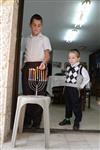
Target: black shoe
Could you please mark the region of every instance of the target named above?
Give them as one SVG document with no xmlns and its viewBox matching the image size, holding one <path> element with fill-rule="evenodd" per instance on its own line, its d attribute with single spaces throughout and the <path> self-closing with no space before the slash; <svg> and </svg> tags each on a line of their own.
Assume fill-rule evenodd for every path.
<svg viewBox="0 0 100 150">
<path fill-rule="evenodd" d="M 68 120 L 64 119 L 63 121 L 58 124 L 62 126 L 65 125 L 70 125 L 71 124 L 70 120 Z"/>
<path fill-rule="evenodd" d="M 80 124 L 78 123 L 74 123 L 73 130 L 78 131 L 80 127 Z"/>
<path fill-rule="evenodd" d="M 32 119 L 30 124 L 27 124 L 23 127 L 26 129 L 32 129 L 32 128 L 36 129 L 40 128 L 40 123 L 33 122 L 33 121 Z"/>
<path fill-rule="evenodd" d="M 32 124 L 27 124 L 23 126 L 25 127 L 23 128 L 27 129 L 31 129 L 32 128 Z"/>
<path fill-rule="evenodd" d="M 32 127 L 33 128 L 39 129 L 40 128 L 40 124 L 33 124 Z"/>
</svg>

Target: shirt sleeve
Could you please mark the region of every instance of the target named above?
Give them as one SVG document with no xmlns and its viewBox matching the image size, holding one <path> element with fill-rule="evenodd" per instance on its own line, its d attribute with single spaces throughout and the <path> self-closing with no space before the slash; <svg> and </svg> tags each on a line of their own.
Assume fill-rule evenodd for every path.
<svg viewBox="0 0 100 150">
<path fill-rule="evenodd" d="M 48 37 L 45 37 L 43 43 L 43 49 L 46 50 L 47 50 L 47 49 L 51 51 L 51 46 L 50 41 Z"/>
<path fill-rule="evenodd" d="M 87 70 L 86 70 L 83 66 L 82 71 L 83 80 L 80 86 L 80 88 L 84 88 L 85 86 L 86 85 L 87 85 L 90 80 L 90 78 Z"/>
</svg>

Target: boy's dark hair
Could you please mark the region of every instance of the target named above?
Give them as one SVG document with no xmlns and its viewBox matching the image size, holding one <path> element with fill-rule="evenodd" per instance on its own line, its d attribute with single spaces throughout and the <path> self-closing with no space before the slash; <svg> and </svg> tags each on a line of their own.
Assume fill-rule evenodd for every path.
<svg viewBox="0 0 100 150">
<path fill-rule="evenodd" d="M 43 21 L 42 17 L 38 14 L 34 14 L 31 18 L 30 21 L 30 25 L 31 25 L 34 19 L 42 21 L 40 22 L 43 23 Z"/>
<path fill-rule="evenodd" d="M 71 49 L 70 51 L 69 49 L 69 54 L 71 52 L 76 54 L 78 58 L 80 57 L 80 53 L 78 49 Z"/>
</svg>

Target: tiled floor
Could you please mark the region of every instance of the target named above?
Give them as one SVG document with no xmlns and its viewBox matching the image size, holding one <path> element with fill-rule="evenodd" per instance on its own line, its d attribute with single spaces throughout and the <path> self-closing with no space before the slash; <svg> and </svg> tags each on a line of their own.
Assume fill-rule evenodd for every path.
<svg viewBox="0 0 100 150">
<path fill-rule="evenodd" d="M 95 97 L 91 97 L 91 105 L 90 110 L 87 106 L 87 105 L 86 103 L 85 111 L 83 111 L 83 115 L 81 124 L 80 125 L 80 129 L 83 130 L 100 130 L 100 105 L 97 104 Z M 63 120 L 64 118 L 65 110 L 65 106 L 60 104 L 51 104 L 50 109 L 50 127 L 53 128 L 60 129 L 58 128 L 63 129 L 72 129 L 74 120 L 74 114 L 73 117 L 71 119 L 71 124 L 70 126 L 66 125 L 68 126 L 59 126 L 59 122 Z"/>
<path fill-rule="evenodd" d="M 62 105 L 55 106 L 57 105 L 51 105 L 50 108 L 50 126 L 51 128 L 60 129 L 71 129 L 70 131 L 59 131 L 54 133 L 52 132 L 50 136 L 50 150 L 55 150 L 59 149 L 64 150 L 100 150 L 100 131 L 99 133 L 79 132 L 71 131 L 72 129 L 74 119 L 74 116 L 71 120 L 71 122 L 72 122 L 70 126 L 67 125 L 62 127 L 57 123 L 63 119 L 64 115 L 64 105 L 60 106 Z M 11 142 L 10 140 L 4 143 L 2 149 L 3 150 L 44 150 L 44 134 L 42 133 L 31 132 L 29 133 L 25 133 L 17 135 L 16 148 L 11 148 Z M 95 99 L 92 98 L 91 101 L 91 107 L 89 110 L 86 106 L 86 110 L 83 113 L 83 119 L 81 123 L 80 129 L 83 130 L 92 130 L 90 129 L 96 130 L 100 130 L 100 105 L 97 105 Z M 41 126 L 42 128 L 43 126 L 43 120 Z"/>
<path fill-rule="evenodd" d="M 65 132 L 61 133 L 52 133 L 50 136 L 50 150 L 55 150 L 59 149 L 64 150 L 100 150 L 100 134 L 96 133 L 88 133 L 72 132 Z M 40 150 L 45 150 L 44 145 L 44 134 L 42 133 L 24 133 L 22 134 L 17 136 L 16 146 L 15 148 L 11 148 L 11 143 L 12 142 L 8 141 L 3 145 L 2 150 Z"/>
</svg>

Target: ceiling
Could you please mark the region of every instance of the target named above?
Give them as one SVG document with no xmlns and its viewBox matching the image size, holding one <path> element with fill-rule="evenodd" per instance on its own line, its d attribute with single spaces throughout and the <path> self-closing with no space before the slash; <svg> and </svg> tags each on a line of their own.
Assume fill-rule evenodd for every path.
<svg viewBox="0 0 100 150">
<path fill-rule="evenodd" d="M 22 36 L 26 37 L 30 32 L 29 25 L 29 21 L 31 16 L 36 13 L 40 14 L 43 18 L 44 23 L 43 26 L 43 33 L 49 37 L 51 42 L 52 48 L 54 50 L 65 50 L 71 48 L 76 48 L 80 50 L 84 50 L 87 51 L 87 50 L 91 51 L 91 52 L 95 50 L 100 49 L 100 0 L 91 0 L 92 4 L 91 10 L 85 23 L 81 28 L 77 37 L 76 40 L 69 44 L 65 42 L 65 38 L 64 40 L 67 31 L 74 28 L 74 24 L 73 21 L 77 12 L 78 6 L 79 3 L 83 1 L 80 0 L 25 0 L 24 5 L 24 12 L 23 25 L 23 29 Z"/>
</svg>

